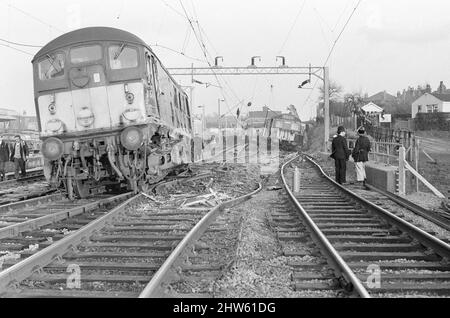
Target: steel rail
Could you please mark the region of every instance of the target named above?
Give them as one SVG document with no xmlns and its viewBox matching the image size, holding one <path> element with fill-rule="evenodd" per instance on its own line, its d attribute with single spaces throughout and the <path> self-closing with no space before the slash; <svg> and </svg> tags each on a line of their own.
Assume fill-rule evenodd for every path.
<svg viewBox="0 0 450 318">
<path fill-rule="evenodd" d="M 0 291 L 5 291 L 7 287 L 13 284 L 17 284 L 31 275 L 37 270 L 43 268 L 56 259 L 60 259 L 67 251 L 74 248 L 88 238 L 98 230 L 106 225 L 110 222 L 131 203 L 136 201 L 143 196 L 138 194 L 119 205 L 103 216 L 93 221 L 84 227 L 36 253 L 22 261 L 0 272 Z"/>
<path fill-rule="evenodd" d="M 138 298 L 153 298 L 162 297 L 163 293 L 161 290 L 161 284 L 170 274 L 170 270 L 183 252 L 197 240 L 199 239 L 209 226 L 215 219 L 219 213 L 225 209 L 241 203 L 245 201 L 260 191 L 261 191 L 262 187 L 261 183 L 259 183 L 258 188 L 250 193 L 228 201 L 224 202 L 210 210 L 190 231 L 177 246 L 171 254 L 159 269 L 153 276 L 151 280 L 140 294 Z"/>
<path fill-rule="evenodd" d="M 335 249 L 326 237 L 297 200 L 287 183 L 284 173 L 286 166 L 299 157 L 299 154 L 285 163 L 281 168 L 281 175 L 284 186 L 291 200 L 297 208 L 305 222 L 314 240 L 326 253 L 326 257 L 331 267 L 337 272 L 338 276 L 343 276 L 347 283 L 350 283 L 353 290 L 362 298 L 371 298 L 368 292 L 361 282 Z"/>
<path fill-rule="evenodd" d="M 449 231 L 450 231 L 450 220 L 446 219 L 447 218 L 441 216 L 416 204 L 393 193 L 388 192 L 371 185 L 366 184 L 366 187 L 373 191 L 379 192 L 381 194 L 387 197 L 398 204 L 416 214 L 424 218 Z"/>
<path fill-rule="evenodd" d="M 63 199 L 65 196 L 61 193 L 55 193 L 57 194 L 52 194 L 44 196 L 40 196 L 35 198 L 10 203 L 2 205 L 0 205 L 0 213 L 5 212 L 7 212 L 24 207 L 33 206 L 44 203 Z"/>
<path fill-rule="evenodd" d="M 98 201 L 89 203 L 84 205 L 47 215 L 37 218 L 11 225 L 0 229 L 0 239 L 19 235 L 21 233 L 39 228 L 46 225 L 58 222 L 59 221 L 88 212 L 97 208 L 105 204 L 126 198 L 131 197 L 131 193 L 126 193 L 115 196 L 98 200 Z"/>
<path fill-rule="evenodd" d="M 304 156 L 322 173 L 322 175 L 326 178 L 334 185 L 358 202 L 366 207 L 371 211 L 379 215 L 392 224 L 404 232 L 405 232 L 425 246 L 431 249 L 436 253 L 445 259 L 450 259 L 450 245 L 439 239 L 433 236 L 421 229 L 399 217 L 388 211 L 363 198 L 348 189 L 337 183 L 325 173 L 321 167 L 313 159 L 307 155 Z"/>
<path fill-rule="evenodd" d="M 43 249 L 22 261 L 0 272 L 0 294 L 7 289 L 10 285 L 18 284 L 23 280 L 30 276 L 35 272 L 43 268 L 53 261 L 58 259 L 62 259 L 63 255 L 77 246 L 86 240 L 100 229 L 109 224 L 130 204 L 146 196 L 142 194 L 137 194 L 110 211 L 106 214 L 53 244 Z M 188 178 L 183 181 L 189 180 L 191 178 Z M 196 178 L 197 176 L 191 177 Z"/>
<path fill-rule="evenodd" d="M 14 174 L 13 172 L 7 173 L 5 175 L 7 179 L 3 181 L 0 181 L 0 187 L 6 186 L 6 185 L 14 183 L 19 183 L 24 181 L 28 181 L 29 179 L 38 178 L 44 178 L 43 169 L 41 168 L 36 168 L 38 169 L 28 170 L 27 172 L 27 176 L 22 178 L 16 179 L 14 178 Z"/>
</svg>

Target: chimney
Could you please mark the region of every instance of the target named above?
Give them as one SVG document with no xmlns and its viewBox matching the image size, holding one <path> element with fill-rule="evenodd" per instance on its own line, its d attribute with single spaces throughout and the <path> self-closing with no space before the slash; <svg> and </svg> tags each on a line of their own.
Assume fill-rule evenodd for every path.
<svg viewBox="0 0 450 318">
<path fill-rule="evenodd" d="M 439 94 L 443 94 L 444 88 L 444 86 L 443 81 L 440 81 L 440 86 L 439 84 L 438 92 Z"/>
</svg>

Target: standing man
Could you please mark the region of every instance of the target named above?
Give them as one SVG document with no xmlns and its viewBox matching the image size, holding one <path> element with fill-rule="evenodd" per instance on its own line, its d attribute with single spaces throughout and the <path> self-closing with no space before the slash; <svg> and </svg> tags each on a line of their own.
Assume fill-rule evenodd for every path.
<svg viewBox="0 0 450 318">
<path fill-rule="evenodd" d="M 0 136 L 1 143 L 0 144 L 0 181 L 5 181 L 6 179 L 5 168 L 7 161 L 8 163 L 10 158 L 9 153 L 9 145 L 3 138 L 3 136 Z"/>
<path fill-rule="evenodd" d="M 28 147 L 26 143 L 21 139 L 20 135 L 16 135 L 15 138 L 15 142 L 12 148 L 11 153 L 11 161 L 13 161 L 15 165 L 15 178 L 18 179 L 19 175 L 19 168 L 21 171 L 21 177 L 25 177 L 26 175 L 25 162 L 27 161 L 28 155 Z"/>
<path fill-rule="evenodd" d="M 350 153 L 345 136 L 346 132 L 344 126 L 339 126 L 337 132 L 337 136 L 333 139 L 332 144 L 332 154 L 329 156 L 335 160 L 335 178 L 337 183 L 341 184 L 346 184 L 346 161 L 348 160 Z"/>
<path fill-rule="evenodd" d="M 368 154 L 371 150 L 370 140 L 365 134 L 365 129 L 361 126 L 358 130 L 359 137 L 356 142 L 352 154 L 355 164 L 355 168 L 357 176 L 357 181 L 363 185 L 361 186 L 365 186 L 366 175 L 365 170 L 365 164 L 368 160 Z"/>
</svg>

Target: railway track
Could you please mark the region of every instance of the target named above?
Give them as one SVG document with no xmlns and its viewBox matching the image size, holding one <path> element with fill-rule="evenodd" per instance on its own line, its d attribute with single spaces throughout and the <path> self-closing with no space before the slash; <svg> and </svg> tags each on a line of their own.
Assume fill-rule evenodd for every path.
<svg viewBox="0 0 450 318">
<path fill-rule="evenodd" d="M 366 185 L 367 188 L 373 191 L 375 191 L 381 194 L 385 197 L 393 201 L 401 206 L 418 215 L 430 221 L 448 231 L 450 231 L 450 214 L 443 210 L 434 211 L 428 210 L 395 194 L 382 190 L 370 185 Z"/>
<path fill-rule="evenodd" d="M 266 193 L 262 200 L 267 200 L 267 214 L 271 229 L 276 233 L 276 237 L 281 247 L 282 255 L 289 258 L 288 265 L 293 269 L 291 278 L 293 290 L 297 293 L 293 297 L 344 297 L 349 294 L 345 291 L 346 286 L 342 284 L 333 274 L 333 270 L 327 263 L 325 256 L 314 242 L 312 238 L 308 233 L 307 226 L 304 221 L 299 215 L 295 207 L 290 200 L 286 191 L 272 191 Z M 277 187 L 280 174 L 278 173 L 273 175 L 267 180 L 266 189 L 269 188 Z"/>
<path fill-rule="evenodd" d="M 0 182 L 0 207 L 14 202 L 17 202 L 48 195 L 57 191 L 57 190 L 50 187 L 48 185 L 45 181 L 42 169 L 37 168 L 27 171 L 27 175 L 25 178 L 13 179 L 8 180 Z"/>
<path fill-rule="evenodd" d="M 62 196 L 57 196 L 51 197 L 46 200 L 40 199 L 40 204 L 23 206 L 23 204 L 18 204 L 17 209 L 11 209 L 3 212 L 0 217 L 1 226 L 0 231 L 0 257 L 3 269 L 9 267 L 57 241 L 74 231 L 75 231 L 104 214 L 108 205 L 116 204 L 130 197 L 130 192 L 115 196 L 94 196 L 88 199 L 71 202 L 66 199 Z"/>
<path fill-rule="evenodd" d="M 283 167 L 283 178 L 291 199 L 308 225 L 309 231 L 315 236 L 315 240 L 327 254 L 328 261 L 336 276 L 346 281 L 349 286 L 354 288 L 355 292 L 362 297 L 450 296 L 450 266 L 448 262 L 450 251 L 449 245 L 389 212 L 360 197 L 337 184 L 323 173 L 322 169 L 312 160 L 294 160 Z M 294 194 L 292 190 L 292 178 L 294 166 L 298 166 L 301 173 L 300 193 Z"/>
<path fill-rule="evenodd" d="M 45 179 L 44 176 L 42 168 L 34 168 L 36 169 L 31 169 L 27 171 L 27 173 L 26 177 L 19 177 L 19 179 L 15 179 L 14 174 L 15 173 L 7 173 L 6 176 L 6 180 L 0 182 L 0 190 L 9 188 L 18 184 L 24 184 L 32 182 L 40 181 Z"/>
<path fill-rule="evenodd" d="M 158 278 L 158 282 L 152 281 L 153 286 L 159 287 L 171 266 L 185 248 L 194 242 L 207 228 L 221 210 L 226 206 L 244 199 L 240 198 L 220 205 L 207 212 L 204 208 L 182 209 L 179 205 L 163 204 L 153 199 L 149 200 L 148 195 L 138 194 L 105 213 L 88 224 L 39 251 L 24 260 L 17 262 L 0 273 L 0 296 L 5 297 L 108 297 L 116 296 L 127 297 L 146 296 L 154 296 L 156 288 L 146 287 L 151 277 Z"/>
</svg>

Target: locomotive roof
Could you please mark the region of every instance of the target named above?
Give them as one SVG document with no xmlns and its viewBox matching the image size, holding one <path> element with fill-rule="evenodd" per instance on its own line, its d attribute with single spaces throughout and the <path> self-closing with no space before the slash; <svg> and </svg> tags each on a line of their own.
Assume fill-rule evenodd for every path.
<svg viewBox="0 0 450 318">
<path fill-rule="evenodd" d="M 38 58 L 50 52 L 59 48 L 79 43 L 94 41 L 114 41 L 123 42 L 145 46 L 148 46 L 144 41 L 132 33 L 119 29 L 108 27 L 87 27 L 66 33 L 58 37 L 51 41 L 38 51 L 38 52 L 34 57 L 32 62 Z"/>
</svg>

